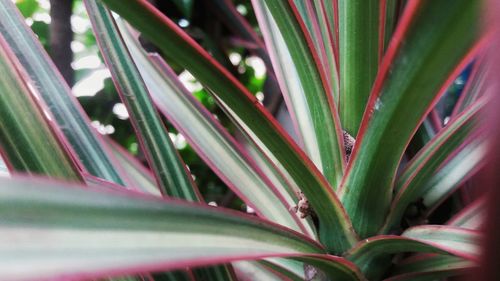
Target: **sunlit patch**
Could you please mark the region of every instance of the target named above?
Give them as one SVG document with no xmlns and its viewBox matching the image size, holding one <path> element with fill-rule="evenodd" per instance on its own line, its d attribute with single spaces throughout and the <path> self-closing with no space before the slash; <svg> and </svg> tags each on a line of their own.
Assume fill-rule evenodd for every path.
<svg viewBox="0 0 500 281">
<path fill-rule="evenodd" d="M 185 70 L 186 71 L 181 72 L 178 76 L 179 79 L 182 83 L 188 90 L 188 91 L 193 92 L 200 91 L 203 87 L 195 78 L 191 73 Z"/>
<path fill-rule="evenodd" d="M 72 63 L 71 65 L 74 70 L 85 69 L 89 69 L 87 68 L 93 69 L 98 68 L 102 66 L 102 63 L 100 59 L 97 55 L 89 55 L 80 58 Z"/>
<path fill-rule="evenodd" d="M 246 206 L 246 213 L 251 214 L 255 214 L 255 209 L 254 209 L 251 207 L 247 205 Z"/>
<path fill-rule="evenodd" d="M 33 20 L 35 21 L 39 21 L 43 22 L 47 24 L 50 24 L 51 20 L 51 18 L 49 14 L 47 13 L 35 13 L 33 16 Z"/>
<path fill-rule="evenodd" d="M 95 120 L 91 122 L 91 124 L 100 134 L 105 135 L 109 135 L 114 133 L 115 132 L 115 128 L 111 125 L 109 124 L 105 125 L 101 123 L 97 120 Z"/>
<path fill-rule="evenodd" d="M 185 137 L 182 135 L 181 134 L 169 133 L 169 136 L 176 149 L 180 150 L 186 148 L 187 144 Z"/>
<path fill-rule="evenodd" d="M 25 21 L 26 24 L 31 27 L 34 22 L 32 18 L 26 18 Z"/>
<path fill-rule="evenodd" d="M 242 15 L 244 16 L 248 14 L 248 9 L 246 8 L 247 7 L 241 4 L 240 4 L 236 6 L 236 10 Z"/>
<path fill-rule="evenodd" d="M 75 15 L 72 15 L 71 18 L 71 24 L 73 32 L 80 34 L 82 34 L 89 30 L 91 28 L 90 23 L 88 20 L 83 17 Z"/>
<path fill-rule="evenodd" d="M 246 57 L 245 63 L 253 68 L 255 72 L 255 77 L 261 79 L 265 77 L 266 72 L 266 68 L 264 63 L 261 58 L 260 58 L 256 56 L 251 56 L 247 58 Z"/>
<path fill-rule="evenodd" d="M 38 2 L 39 6 L 43 9 L 49 10 L 50 8 L 50 1 L 48 0 L 38 0 Z"/>
<path fill-rule="evenodd" d="M 88 76 L 82 79 L 76 83 L 72 89 L 73 95 L 77 97 L 86 96 L 94 96 L 98 92 L 104 88 L 104 80 L 111 77 L 110 73 L 108 69 L 101 69 L 93 72 Z"/>
<path fill-rule="evenodd" d="M 234 66 L 239 65 L 240 61 L 241 63 L 242 58 L 240 54 L 235 52 L 233 52 L 229 54 L 229 59 Z"/>
<path fill-rule="evenodd" d="M 264 95 L 263 93 L 259 91 L 259 92 L 256 93 L 255 96 L 256 97 L 258 101 L 262 103 L 264 99 Z"/>
<path fill-rule="evenodd" d="M 83 51 L 85 49 L 85 45 L 78 41 L 72 41 L 71 44 L 71 50 L 75 53 L 77 53 Z"/>
<path fill-rule="evenodd" d="M 185 137 L 181 134 L 177 134 L 176 138 L 174 142 L 174 146 L 178 149 L 180 150 L 185 148 L 187 147 L 187 143 Z"/>
<path fill-rule="evenodd" d="M 190 24 L 190 22 L 186 19 L 183 18 L 178 21 L 178 25 L 183 28 L 185 28 L 189 26 Z"/>
<path fill-rule="evenodd" d="M 464 77 L 460 76 L 453 82 L 457 85 L 464 85 L 465 83 Z"/>
<path fill-rule="evenodd" d="M 134 142 L 130 144 L 128 148 L 128 149 L 132 154 L 136 155 L 138 152 L 138 143 Z"/>
<path fill-rule="evenodd" d="M 129 118 L 129 114 L 124 104 L 122 103 L 116 103 L 113 107 L 112 111 L 119 119 L 124 120 L 128 119 Z"/>
</svg>

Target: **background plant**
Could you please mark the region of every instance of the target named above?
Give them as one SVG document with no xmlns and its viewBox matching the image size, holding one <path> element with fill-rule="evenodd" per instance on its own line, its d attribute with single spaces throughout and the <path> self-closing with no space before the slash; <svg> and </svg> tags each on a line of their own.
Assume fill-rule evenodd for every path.
<svg viewBox="0 0 500 281">
<path fill-rule="evenodd" d="M 482 109 L 489 99 L 484 78 L 489 66 L 482 53 L 492 35 L 479 31 L 480 2 L 472 1 L 294 1 L 252 1 L 267 49 L 229 1 L 214 2 L 238 34 L 235 40 L 267 62 L 269 87 L 264 88 L 264 102 L 280 87 L 295 128 L 294 141 L 258 99 L 224 65 L 225 49 L 210 54 L 178 26 L 147 1 L 83 1 L 120 99 L 126 108 L 150 172 L 119 147 L 96 133 L 43 49 L 24 23 L 11 1 L 4 0 L 0 10 L 2 88 L 0 128 L 3 157 L 12 177 L 2 180 L 3 233 L 2 270 L 7 279 L 60 278 L 67 276 L 79 279 L 140 274 L 142 279 L 266 279 L 401 280 L 417 278 L 444 278 L 466 272 L 476 266 L 484 199 L 471 196 L 472 176 L 483 167 L 487 142 L 479 125 Z M 170 138 L 162 116 L 169 120 L 225 184 L 254 212 L 258 218 L 201 204 L 211 193 L 201 195 Z M 169 65 L 190 71 L 235 127 L 223 126 L 180 82 Z M 159 55 L 145 52 L 139 41 L 154 45 Z M 103 3 L 123 17 L 117 24 Z M 193 202 L 165 201 L 154 196 L 179 198 Z M 189 2 L 178 7 L 189 15 Z M 152 275 L 147 273 L 174 270 L 182 270 Z M 55 179 L 42 179 L 34 173 Z"/>
</svg>

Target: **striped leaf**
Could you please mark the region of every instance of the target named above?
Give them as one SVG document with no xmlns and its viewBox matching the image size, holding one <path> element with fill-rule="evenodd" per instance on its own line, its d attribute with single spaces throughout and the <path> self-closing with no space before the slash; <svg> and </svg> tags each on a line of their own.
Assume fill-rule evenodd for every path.
<svg viewBox="0 0 500 281">
<path fill-rule="evenodd" d="M 341 129 L 330 86 L 325 75 L 325 69 L 321 66 L 316 48 L 312 45 L 313 41 L 305 26 L 293 1 L 267 1 L 257 0 L 253 2 L 260 24 L 263 29 L 269 51 L 278 80 L 285 96 L 285 100 L 295 122 L 304 150 L 335 189 L 339 183 L 344 167 L 344 158 Z"/>
<path fill-rule="evenodd" d="M 482 225 L 484 221 L 485 213 L 485 206 L 486 202 L 484 197 L 481 197 L 468 205 L 448 221 L 447 224 L 448 225 L 475 230 L 479 230 Z"/>
<path fill-rule="evenodd" d="M 236 142 L 205 108 L 181 85 L 176 76 L 159 58 L 150 60 L 138 44 L 137 40 L 131 37 L 125 26 L 120 25 L 126 42 L 133 58 L 151 94 L 152 98 L 160 112 L 167 117 L 172 124 L 182 133 L 197 152 L 232 190 L 250 206 L 256 210 L 257 214 L 298 231 L 302 231 L 300 224 L 288 210 L 294 205 L 294 199 L 289 195 L 277 191 L 273 192 L 273 186 L 259 170 L 252 161 L 239 146 Z M 281 202 L 284 195 L 286 197 L 285 202 Z M 309 229 L 309 234 L 313 230 Z"/>
<path fill-rule="evenodd" d="M 361 271 L 367 273 L 370 277 L 370 272 L 378 269 L 371 267 L 375 265 L 384 266 L 384 263 L 390 262 L 390 258 L 393 254 L 409 252 L 432 253 L 436 253 L 452 255 L 471 260 L 477 260 L 479 255 L 479 247 L 477 244 L 479 236 L 478 232 L 465 229 L 448 226 L 424 225 L 410 228 L 403 233 L 402 236 L 390 235 L 382 235 L 363 240 L 346 254 L 346 258 L 350 260 L 360 267 Z M 382 265 L 379 261 L 383 261 Z"/>
<path fill-rule="evenodd" d="M 383 232 L 387 232 L 392 227 L 399 223 L 405 211 L 411 202 L 415 201 L 420 197 L 427 192 L 433 192 L 429 183 L 437 179 L 436 175 L 438 170 L 450 157 L 463 155 L 459 153 L 461 149 L 470 149 L 470 145 L 465 147 L 463 145 L 464 143 L 478 127 L 481 119 L 482 110 L 488 99 L 481 99 L 470 107 L 455 119 L 450 121 L 446 127 L 428 143 L 426 144 L 407 166 L 395 184 L 395 190 L 398 192 L 395 198 Z M 473 168 L 477 165 L 473 165 L 469 168 Z M 478 164 L 477 159 L 474 163 Z"/>
<path fill-rule="evenodd" d="M 0 85 L 0 150 L 7 166 L 18 172 L 23 172 L 76 181 L 82 181 L 79 168 L 72 158 L 70 152 L 64 142 L 64 138 L 53 122 L 52 117 L 44 103 L 40 99 L 39 93 L 32 87 L 33 83 L 9 47 L 5 39 L 0 35 Z"/>
<path fill-rule="evenodd" d="M 214 94 L 215 98 L 242 129 L 265 151 L 269 158 L 281 165 L 299 185 L 318 215 L 320 222 L 320 238 L 332 253 L 339 253 L 349 248 L 356 240 L 350 221 L 338 199 L 326 180 L 302 151 L 286 134 L 269 113 L 265 111 L 258 101 L 219 64 L 214 61 L 207 52 L 198 45 L 170 20 L 145 1 L 137 0 L 129 1 L 127 5 L 122 5 L 121 1 L 115 0 L 103 0 L 109 7 L 120 14 L 140 31 L 147 38 L 154 43 L 172 59 L 187 69 Z"/>
<path fill-rule="evenodd" d="M 306 237 L 273 224 L 237 213 L 200 205 L 175 201 L 166 201 L 152 197 L 139 196 L 129 192 L 108 191 L 104 192 L 89 188 L 83 189 L 77 186 L 35 178 L 29 179 L 2 179 L 0 181 L 0 254 L 0 272 L 5 280 L 70 278 L 78 280 L 108 276 L 119 276 L 141 272 L 173 269 L 232 261 L 277 256 L 299 258 L 319 268 L 336 280 L 364 280 L 356 268 L 350 263 L 341 258 L 326 256 L 322 247 Z"/>
<path fill-rule="evenodd" d="M 387 281 L 416 280 L 432 280 L 445 278 L 465 274 L 463 273 L 468 273 L 477 266 L 474 262 L 457 257 L 437 254 L 425 254 L 412 257 L 402 261 L 394 270 L 394 275 L 384 280 Z"/>
<path fill-rule="evenodd" d="M 86 0 L 85 3 L 101 52 L 113 78 L 117 90 L 130 115 L 130 119 L 150 166 L 152 169 L 159 187 L 163 195 L 193 201 L 199 201 L 200 197 L 188 172 L 173 144 L 164 125 L 155 109 L 145 85 L 125 45 L 122 40 L 110 11 L 102 4 L 94 0 Z"/>
<path fill-rule="evenodd" d="M 476 43 L 479 14 L 479 2 L 464 0 L 424 0 L 409 2 L 404 14 L 383 60 L 369 101 L 349 164 L 340 190 L 342 201 L 359 235 L 364 238 L 376 233 L 383 224 L 388 211 L 392 195 L 392 186 L 400 160 L 409 141 L 419 125 L 449 84 L 476 53 L 484 42 Z"/>
<path fill-rule="evenodd" d="M 379 48 L 380 0 L 338 0 L 339 38 L 340 86 L 340 95 L 339 110 L 342 122 L 343 128 L 353 136 L 357 136 L 360 125 L 368 100 L 378 68 L 380 51 Z"/>
<path fill-rule="evenodd" d="M 33 82 L 32 87 L 36 89 L 54 117 L 55 121 L 75 152 L 78 159 L 89 173 L 120 184 L 124 183 L 120 175 L 114 168 L 114 164 L 110 157 L 110 153 L 103 144 L 101 139 L 90 126 L 90 122 L 68 87 L 36 37 L 31 30 L 25 23 L 23 18 L 12 1 L 8 0 L 0 0 L 0 33 L 5 39 Z"/>
</svg>

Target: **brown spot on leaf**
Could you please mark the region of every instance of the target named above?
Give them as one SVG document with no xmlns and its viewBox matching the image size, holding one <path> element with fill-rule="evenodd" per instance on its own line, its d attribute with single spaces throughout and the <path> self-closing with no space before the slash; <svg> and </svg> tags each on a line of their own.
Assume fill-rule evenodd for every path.
<svg viewBox="0 0 500 281">
<path fill-rule="evenodd" d="M 343 132 L 343 136 L 344 146 L 346 157 L 346 161 L 349 162 L 352 151 L 355 143 L 355 139 L 348 133 L 344 130 Z"/>
</svg>

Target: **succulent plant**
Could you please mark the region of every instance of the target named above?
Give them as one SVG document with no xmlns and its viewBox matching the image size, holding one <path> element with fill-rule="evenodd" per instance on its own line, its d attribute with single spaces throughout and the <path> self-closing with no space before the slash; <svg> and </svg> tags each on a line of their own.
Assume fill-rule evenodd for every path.
<svg viewBox="0 0 500 281">
<path fill-rule="evenodd" d="M 489 67 L 485 52 L 493 33 L 481 31 L 480 20 L 482 1 L 458 0 L 334 0 L 251 0 L 264 42 L 236 11 L 231 1 L 213 1 L 233 22 L 241 36 L 268 65 L 267 78 L 278 84 L 294 125 L 294 139 L 275 118 L 234 76 L 183 30 L 146 0 L 84 0 L 101 52 L 132 123 L 150 169 L 93 130 L 84 112 L 11 0 L 0 1 L 0 145 L 5 177 L 0 177 L 0 274 L 3 280 L 129 278 L 133 280 L 438 280 L 467 273 L 477 266 L 485 198 L 470 196 L 471 179 L 484 165 L 488 142 L 482 123 L 483 109 L 490 99 L 488 83 L 484 79 Z M 250 214 L 206 204 L 168 135 L 162 116 L 167 119 L 182 133 L 198 154 L 254 213 Z M 168 63 L 187 69 L 207 90 L 239 130 L 232 135 L 185 89 Z M 454 198 L 454 208 L 448 207 L 444 218 L 431 218 L 447 198 Z M 146 52 L 138 36 L 155 45 L 160 54 Z M 457 95 L 446 90 L 458 79 L 466 85 Z M 452 103 L 452 110 L 440 110 L 439 100 Z"/>
</svg>

